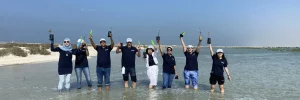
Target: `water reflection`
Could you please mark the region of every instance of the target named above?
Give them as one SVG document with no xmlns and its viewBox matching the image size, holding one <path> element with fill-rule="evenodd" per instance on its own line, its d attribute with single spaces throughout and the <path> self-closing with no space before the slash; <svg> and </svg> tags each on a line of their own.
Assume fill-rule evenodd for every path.
<svg viewBox="0 0 300 100">
<path fill-rule="evenodd" d="M 107 91 L 103 92 L 97 92 L 97 99 L 100 100 L 110 100 L 110 91 Z"/>
<path fill-rule="evenodd" d="M 136 100 L 136 96 L 137 98 L 136 93 L 136 89 L 124 88 L 124 90 L 122 94 L 123 94 L 122 100 Z M 131 90 L 131 91 L 130 92 L 130 90 Z"/>
<path fill-rule="evenodd" d="M 152 89 L 149 89 L 148 100 L 157 100 L 157 94 L 156 90 Z"/>
<path fill-rule="evenodd" d="M 226 100 L 224 98 L 224 94 L 221 94 L 217 95 L 216 93 L 210 92 L 210 97 L 209 95 L 210 98 L 208 99 L 213 100 Z"/>
</svg>

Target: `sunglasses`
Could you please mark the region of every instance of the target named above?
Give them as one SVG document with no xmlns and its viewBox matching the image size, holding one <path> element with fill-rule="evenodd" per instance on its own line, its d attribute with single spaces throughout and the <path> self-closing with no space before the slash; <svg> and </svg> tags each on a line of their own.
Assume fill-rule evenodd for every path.
<svg viewBox="0 0 300 100">
<path fill-rule="evenodd" d="M 69 41 L 64 41 L 64 43 L 69 43 Z"/>
<path fill-rule="evenodd" d="M 186 48 L 189 49 L 194 49 L 192 48 Z"/>
<path fill-rule="evenodd" d="M 106 41 L 100 41 L 100 43 L 106 43 Z"/>
<path fill-rule="evenodd" d="M 133 43 L 131 42 L 126 42 L 129 43 Z"/>
</svg>

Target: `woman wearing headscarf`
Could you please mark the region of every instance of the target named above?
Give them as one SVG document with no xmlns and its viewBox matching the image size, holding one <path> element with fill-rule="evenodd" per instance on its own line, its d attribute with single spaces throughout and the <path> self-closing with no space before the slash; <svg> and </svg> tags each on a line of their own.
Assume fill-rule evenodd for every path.
<svg viewBox="0 0 300 100">
<path fill-rule="evenodd" d="M 52 52 L 59 52 L 60 56 L 59 54 L 58 68 L 59 80 L 58 87 L 58 91 L 61 92 L 63 87 L 64 81 L 65 83 L 65 87 L 68 92 L 70 89 L 70 80 L 72 72 L 72 54 L 79 52 L 75 49 L 72 49 L 72 44 L 71 46 L 70 40 L 69 38 L 65 38 L 63 44 L 55 48 L 54 47 L 54 38 L 53 34 L 51 39 L 51 34 L 50 36 L 51 45 L 50 47 Z"/>
<path fill-rule="evenodd" d="M 75 64 L 75 70 L 77 81 L 77 89 L 81 89 L 82 71 L 84 74 L 89 88 L 93 87 L 92 86 L 90 75 L 90 72 L 88 62 L 87 56 L 89 56 L 89 52 L 85 42 L 83 39 L 78 39 L 77 44 L 77 50 L 82 52 L 75 54 L 76 55 Z"/>
<path fill-rule="evenodd" d="M 150 89 L 151 89 L 155 86 L 157 85 L 158 72 L 159 70 L 158 71 L 158 67 L 157 63 L 158 65 L 157 55 L 158 51 L 157 50 L 154 46 L 150 45 L 149 45 L 145 52 L 146 53 L 144 58 L 145 58 L 147 70 L 147 75 L 150 81 L 149 88 Z"/>
</svg>

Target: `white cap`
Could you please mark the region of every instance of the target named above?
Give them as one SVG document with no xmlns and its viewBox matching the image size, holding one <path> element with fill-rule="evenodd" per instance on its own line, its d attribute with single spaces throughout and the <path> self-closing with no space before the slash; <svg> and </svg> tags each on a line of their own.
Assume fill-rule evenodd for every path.
<svg viewBox="0 0 300 100">
<path fill-rule="evenodd" d="M 150 45 L 147 47 L 150 48 L 154 50 L 155 49 L 154 46 Z"/>
<path fill-rule="evenodd" d="M 126 42 L 132 42 L 132 39 L 131 38 L 127 38 Z"/>
<path fill-rule="evenodd" d="M 101 37 L 100 42 L 102 41 L 106 41 L 103 37 L 102 39 Z"/>
<path fill-rule="evenodd" d="M 193 48 L 193 46 L 192 45 L 188 45 L 187 48 Z"/>
<path fill-rule="evenodd" d="M 221 52 L 222 54 L 223 52 L 223 50 L 221 49 L 217 49 L 217 53 Z"/>
<path fill-rule="evenodd" d="M 167 48 L 169 48 L 173 49 L 172 46 L 167 46 Z"/>
<path fill-rule="evenodd" d="M 77 43 L 81 43 L 85 41 L 82 39 L 78 39 Z"/>
</svg>

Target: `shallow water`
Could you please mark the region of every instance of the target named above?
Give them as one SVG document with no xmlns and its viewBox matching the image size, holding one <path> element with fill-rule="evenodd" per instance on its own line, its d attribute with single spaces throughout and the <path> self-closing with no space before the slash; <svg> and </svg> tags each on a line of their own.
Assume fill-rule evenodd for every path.
<svg viewBox="0 0 300 100">
<path fill-rule="evenodd" d="M 177 67 L 179 75 L 179 80 L 174 80 L 172 89 L 161 90 L 162 78 L 161 69 L 160 67 L 158 86 L 156 89 L 152 90 L 147 89 L 149 82 L 146 73 L 146 68 L 144 62 L 141 58 L 138 58 L 136 64 L 138 82 L 136 89 L 128 88 L 123 88 L 120 63 L 120 55 L 112 54 L 111 90 L 107 91 L 97 92 L 96 88 L 96 75 L 95 71 L 96 59 L 95 57 L 89 60 L 90 64 L 91 75 L 93 83 L 93 88 L 90 90 L 87 89 L 87 84 L 83 75 L 82 90 L 76 90 L 76 79 L 75 72 L 73 72 L 71 80 L 71 90 L 68 94 L 65 90 L 61 96 L 56 90 L 58 81 L 57 68 L 57 62 L 17 65 L 4 67 L 0 67 L 0 94 L 1 100 L 64 100 L 68 99 L 73 100 L 152 100 L 217 100 L 281 100 L 298 100 L 300 97 L 300 83 L 299 79 L 300 75 L 299 65 L 300 53 L 284 52 L 273 52 L 260 49 L 224 49 L 229 63 L 228 67 L 231 73 L 232 81 L 225 80 L 225 94 L 220 96 L 218 87 L 215 89 L 215 93 L 211 94 L 209 91 L 210 85 L 208 80 L 212 62 L 207 47 L 200 50 L 199 60 L 199 90 L 195 91 L 192 89 L 184 89 L 183 73 L 183 67 L 185 63 L 185 59 L 181 49 L 175 49 L 174 54 L 176 57 Z"/>
</svg>

